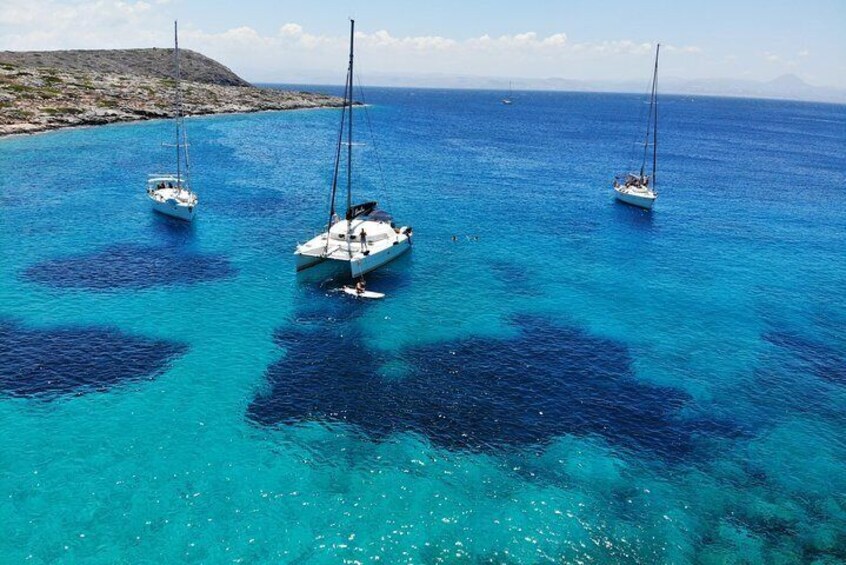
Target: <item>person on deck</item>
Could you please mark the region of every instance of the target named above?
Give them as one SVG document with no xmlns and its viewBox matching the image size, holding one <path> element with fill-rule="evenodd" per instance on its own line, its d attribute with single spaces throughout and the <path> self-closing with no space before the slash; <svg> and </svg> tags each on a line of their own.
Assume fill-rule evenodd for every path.
<svg viewBox="0 0 846 565">
<path fill-rule="evenodd" d="M 367 238 L 367 235 L 364 229 L 365 228 L 362 228 L 359 235 L 361 243 L 361 250 L 364 251 L 368 250 L 368 246 L 366 236 Z"/>
</svg>

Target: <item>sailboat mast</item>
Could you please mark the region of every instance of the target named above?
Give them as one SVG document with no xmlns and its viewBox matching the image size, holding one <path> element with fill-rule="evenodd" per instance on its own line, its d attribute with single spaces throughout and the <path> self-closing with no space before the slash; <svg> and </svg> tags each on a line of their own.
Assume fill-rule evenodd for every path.
<svg viewBox="0 0 846 565">
<path fill-rule="evenodd" d="M 348 89 L 349 93 L 348 102 L 349 106 L 348 129 L 348 152 L 347 175 L 347 206 L 348 214 L 352 207 L 351 191 L 352 175 L 352 146 L 353 140 L 352 136 L 353 126 L 353 79 L 354 73 L 353 68 L 354 54 L 354 29 L 355 21 L 351 18 L 350 39 L 349 68 L 348 79 Z"/>
<path fill-rule="evenodd" d="M 177 178 L 177 187 L 181 187 L 181 169 L 180 138 L 181 104 L 180 81 L 180 75 L 179 54 L 177 21 L 174 21 L 174 40 L 175 86 L 175 120 L 176 150 Z"/>
<path fill-rule="evenodd" d="M 656 54 L 655 63 L 649 101 L 649 110 L 647 120 L 647 126 L 643 149 L 643 157 L 639 176 L 643 180 L 646 167 L 650 142 L 650 137 L 652 137 L 653 153 L 653 165 L 652 176 L 654 177 L 657 153 L 656 140 L 657 142 L 657 131 L 654 131 L 657 126 L 657 76 L 658 54 L 659 44 L 656 49 Z"/>
<path fill-rule="evenodd" d="M 653 80 L 652 94 L 654 107 L 653 120 L 654 118 L 653 131 L 653 159 L 652 182 L 652 188 L 655 189 L 656 185 L 657 163 L 658 131 L 658 108 L 657 85 L 658 62 L 659 58 L 660 44 L 659 42 L 656 47 L 656 53 Z"/>
</svg>

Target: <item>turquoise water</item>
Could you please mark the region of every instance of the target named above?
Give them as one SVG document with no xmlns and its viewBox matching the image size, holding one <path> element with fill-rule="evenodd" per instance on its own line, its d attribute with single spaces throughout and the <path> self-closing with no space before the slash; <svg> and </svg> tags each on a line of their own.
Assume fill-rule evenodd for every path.
<svg viewBox="0 0 846 565">
<path fill-rule="evenodd" d="M 320 110 L 189 119 L 194 181 L 202 206 L 193 226 L 153 215 L 143 194 L 145 174 L 168 168 L 170 124 L 158 121 L 65 131 L 0 140 L 0 524 L 0 553 L 7 562 L 477 562 L 840 562 L 846 560 L 846 194 L 846 106 L 786 102 L 674 97 L 663 98 L 658 204 L 650 214 L 614 202 L 609 180 L 636 160 L 641 96 L 523 92 L 509 108 L 490 92 L 377 89 L 369 90 L 371 138 L 364 109 L 357 110 L 355 189 L 362 199 L 373 196 L 416 232 L 413 251 L 367 280 L 388 298 L 369 303 L 332 292 L 343 280 L 323 269 L 295 277 L 291 252 L 323 223 L 339 112 Z"/>
</svg>

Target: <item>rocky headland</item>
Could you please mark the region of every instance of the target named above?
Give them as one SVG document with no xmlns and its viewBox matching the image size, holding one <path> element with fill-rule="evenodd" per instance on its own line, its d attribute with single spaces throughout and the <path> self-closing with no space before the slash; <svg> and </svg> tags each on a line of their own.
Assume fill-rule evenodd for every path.
<svg viewBox="0 0 846 565">
<path fill-rule="evenodd" d="M 0 52 L 0 135 L 40 132 L 65 127 L 93 125 L 167 117 L 172 115 L 174 102 L 173 49 L 134 49 L 129 50 L 52 51 L 46 52 Z M 182 49 L 180 53 L 183 114 L 190 115 L 248 112 L 342 106 L 342 99 L 322 94 L 254 87 L 223 65 L 198 53 Z"/>
</svg>

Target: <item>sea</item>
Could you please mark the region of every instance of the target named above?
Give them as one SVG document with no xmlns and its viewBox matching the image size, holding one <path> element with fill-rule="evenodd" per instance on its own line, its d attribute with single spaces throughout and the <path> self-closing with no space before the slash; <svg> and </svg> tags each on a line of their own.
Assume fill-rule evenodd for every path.
<svg viewBox="0 0 846 565">
<path fill-rule="evenodd" d="M 367 276 L 368 289 L 387 294 L 383 300 L 361 300 L 336 291 L 351 278 L 327 266 L 295 274 L 293 250 L 326 225 L 340 115 L 334 108 L 188 118 L 192 181 L 201 201 L 193 224 L 153 213 L 144 192 L 147 175 L 173 168 L 173 123 L 164 120 L 64 130 L 0 141 L 0 563 L 844 563 L 846 553 L 846 105 L 666 95 L 661 97 L 656 206 L 650 213 L 613 200 L 612 176 L 640 166 L 647 106 L 644 95 L 517 91 L 510 107 L 493 91 L 369 88 L 354 114 L 352 200 L 373 200 L 414 232 L 412 252 Z M 341 207 L 346 203 L 346 168 L 341 167 Z"/>
</svg>

